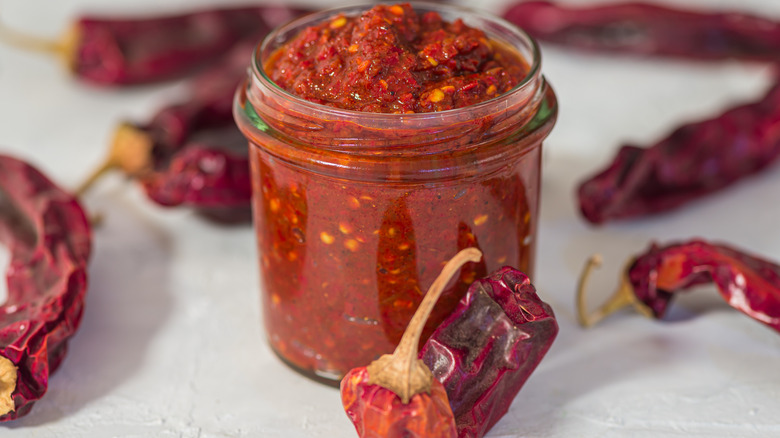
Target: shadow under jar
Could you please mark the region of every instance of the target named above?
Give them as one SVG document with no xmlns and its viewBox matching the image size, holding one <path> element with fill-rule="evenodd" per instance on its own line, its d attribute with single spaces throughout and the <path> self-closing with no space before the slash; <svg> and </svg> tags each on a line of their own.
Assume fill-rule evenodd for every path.
<svg viewBox="0 0 780 438">
<path fill-rule="evenodd" d="M 537 45 L 528 35 L 501 19 L 459 7 L 415 3 L 417 12 L 436 11 L 447 21 L 462 18 L 467 25 L 483 30 L 492 41 L 516 51 L 527 64 L 527 76 L 512 90 L 489 100 L 458 109 L 427 113 L 391 114 L 344 110 L 307 101 L 280 88 L 266 74 L 264 66 L 277 49 L 303 29 L 342 13 L 352 17 L 371 6 L 343 8 L 316 13 L 281 27 L 268 36 L 254 56 L 249 78 L 238 90 L 235 109 L 236 122 L 249 141 L 253 183 L 253 213 L 259 251 L 264 325 L 272 348 L 290 366 L 312 378 L 334 384 L 351 368 L 364 366 L 382 354 L 392 352 L 422 298 L 444 263 L 464 247 L 477 247 L 485 254 L 482 263 L 466 265 L 442 296 L 430 318 L 423 340 L 453 309 L 472 281 L 507 264 L 532 274 L 536 244 L 542 142 L 552 129 L 557 113 L 556 97 L 540 73 L 540 56 Z"/>
</svg>

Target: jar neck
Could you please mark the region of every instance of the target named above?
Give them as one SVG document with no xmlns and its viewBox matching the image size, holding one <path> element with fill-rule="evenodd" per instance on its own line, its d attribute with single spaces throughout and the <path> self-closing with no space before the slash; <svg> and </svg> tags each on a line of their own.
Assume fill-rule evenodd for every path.
<svg viewBox="0 0 780 438">
<path fill-rule="evenodd" d="M 512 25 L 496 17 L 449 5 L 429 4 L 414 4 L 418 12 L 436 11 L 446 20 L 463 19 L 466 24 L 483 30 L 489 38 L 514 50 L 530 64 L 525 78 L 511 90 L 492 99 L 466 107 L 439 112 L 406 114 L 367 113 L 340 109 L 307 101 L 280 88 L 268 76 L 263 67 L 274 52 L 304 28 L 314 25 L 336 14 L 355 15 L 371 6 L 350 7 L 321 12 L 295 21 L 271 33 L 254 55 L 249 79 L 239 92 L 235 114 L 240 127 L 249 139 L 265 139 L 255 142 L 271 153 L 290 162 L 311 162 L 314 155 L 320 163 L 336 166 L 348 160 L 350 167 L 370 166 L 378 160 L 397 159 L 418 163 L 403 171 L 422 173 L 436 171 L 428 166 L 438 167 L 450 165 L 440 159 L 443 154 L 475 156 L 473 163 L 478 165 L 483 161 L 506 159 L 506 154 L 523 154 L 526 142 L 517 139 L 543 137 L 549 132 L 557 112 L 556 98 L 541 76 L 541 62 L 537 44 L 529 36 Z"/>
</svg>

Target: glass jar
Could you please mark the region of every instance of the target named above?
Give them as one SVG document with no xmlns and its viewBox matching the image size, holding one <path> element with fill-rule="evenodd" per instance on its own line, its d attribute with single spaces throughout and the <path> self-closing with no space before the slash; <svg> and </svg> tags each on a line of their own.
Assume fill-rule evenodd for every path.
<svg viewBox="0 0 780 438">
<path fill-rule="evenodd" d="M 253 213 L 259 251 L 264 324 L 272 349 L 289 365 L 311 377 L 335 383 L 352 367 L 364 366 L 382 354 L 392 352 L 422 297 L 446 261 L 464 247 L 477 247 L 485 254 L 482 263 L 467 265 L 443 295 L 429 321 L 426 336 L 451 312 L 472 281 L 507 264 L 530 274 L 533 270 L 539 205 L 541 145 L 554 124 L 557 113 L 556 97 L 540 73 L 540 53 L 533 39 L 512 25 L 492 16 L 454 6 L 416 4 L 417 11 L 434 10 L 450 21 L 460 17 L 469 25 L 484 30 L 489 37 L 519 52 L 529 65 L 529 73 L 514 89 L 490 100 L 463 108 L 432 113 L 387 114 L 350 111 L 312 103 L 284 91 L 270 80 L 262 67 L 275 50 L 303 29 L 338 14 L 355 15 L 371 6 L 339 8 L 304 17 L 272 32 L 255 54 L 248 80 L 238 89 L 235 110 L 238 125 L 249 141 L 253 183 Z"/>
</svg>

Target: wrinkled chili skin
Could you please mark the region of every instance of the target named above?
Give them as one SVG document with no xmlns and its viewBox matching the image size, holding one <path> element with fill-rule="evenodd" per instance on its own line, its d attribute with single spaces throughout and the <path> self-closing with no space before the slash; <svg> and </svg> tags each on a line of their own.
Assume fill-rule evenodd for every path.
<svg viewBox="0 0 780 438">
<path fill-rule="evenodd" d="M 577 192 L 580 209 L 585 219 L 594 224 L 600 224 L 610 220 L 644 216 L 674 209 L 691 201 L 722 189 L 773 164 L 780 154 L 780 80 L 771 87 L 762 99 L 756 102 L 737 106 L 714 118 L 681 126 L 664 139 L 647 147 L 623 146 L 609 165 L 602 171 L 581 183 Z"/>
<path fill-rule="evenodd" d="M 220 62 L 200 73 L 190 81 L 188 99 L 162 107 L 146 124 L 135 124 L 136 128 L 146 133 L 153 143 L 153 170 L 138 178 L 149 199 L 163 206 L 187 206 L 195 208 L 202 216 L 220 223 L 247 223 L 251 221 L 251 181 L 245 141 L 235 126 L 232 111 L 235 90 L 246 77 L 247 61 L 269 29 L 305 12 L 301 9 L 275 7 L 267 10 L 267 26 L 260 26 L 252 36 L 234 45 Z"/>
<path fill-rule="evenodd" d="M 484 264 L 469 264 L 443 293 L 423 333 L 424 340 L 451 311 L 478 275 L 508 263 L 532 271 L 538 217 L 540 144 L 552 128 L 557 112 L 557 100 L 537 69 L 525 80 L 526 84 L 483 104 L 449 111 L 403 115 L 348 111 L 314 103 L 287 93 L 272 82 L 260 67 L 302 28 L 333 20 L 344 9 L 313 15 L 270 35 L 254 61 L 254 68 L 245 88 L 239 89 L 235 107 L 237 123 L 249 141 L 253 181 L 253 211 L 260 261 L 263 319 L 268 339 L 276 354 L 305 375 L 337 381 L 349 370 L 364 365 L 393 349 L 424 294 L 424 287 L 432 282 L 443 264 L 464 247 L 478 247 L 484 254 Z M 501 36 L 510 47 L 538 62 L 530 40 L 513 27 Z M 451 20 L 460 9 L 426 5 Z M 367 7 L 352 7 L 343 12 L 349 17 L 363 12 Z M 473 13 L 474 21 L 496 19 Z"/>
<path fill-rule="evenodd" d="M 430 393 L 415 394 L 410 400 L 408 404 L 404 404 L 398 396 L 390 390 L 368 383 L 368 372 L 364 366 L 350 371 L 341 382 L 341 391 L 342 403 L 348 416 L 355 426 L 359 436 L 363 438 L 456 438 L 456 428 L 445 390 L 441 384 L 434 379 Z"/>
<path fill-rule="evenodd" d="M 503 14 L 504 18 L 522 28 L 537 39 L 589 51 L 608 52 L 705 60 L 737 59 L 780 63 L 780 22 L 757 16 L 735 11 L 694 11 L 636 2 L 577 7 L 569 7 L 546 1 L 528 1 L 515 4 Z"/>
<path fill-rule="evenodd" d="M 703 240 L 693 240 L 685 242 L 674 243 L 663 246 L 653 245 L 645 252 L 639 256 L 629 269 L 628 276 L 637 298 L 649 307 L 657 318 L 662 318 L 675 295 L 697 285 L 714 284 L 723 298 L 734 308 L 780 332 L 780 265 L 726 245 L 709 243 Z"/>
<path fill-rule="evenodd" d="M 539 298 L 527 275 L 516 269 L 505 266 L 485 278 L 476 280 L 451 314 L 441 324 L 423 346 L 419 356 L 431 369 L 436 379 L 444 385 L 457 425 L 459 438 L 482 438 L 506 412 L 523 385 L 549 350 L 558 332 L 558 326 L 551 307 Z"/>
<path fill-rule="evenodd" d="M 0 155 L 0 243 L 9 247 L 11 260 L 5 279 L 8 286 L 8 299 L 0 308 L 0 354 L 13 362 L 18 370 L 17 386 L 12 395 L 16 409 L 0 417 L 0 421 L 8 421 L 27 414 L 35 402 L 46 393 L 50 374 L 58 368 L 65 356 L 68 341 L 80 325 L 87 284 L 87 264 L 91 250 L 91 229 L 83 209 L 75 198 L 55 185 L 43 174 L 28 164 L 8 156 Z"/>
<path fill-rule="evenodd" d="M 448 23 L 436 12 L 417 14 L 408 3 L 389 6 L 379 5 L 358 16 L 335 15 L 330 21 L 306 28 L 294 39 L 286 44 L 269 62 L 266 69 L 273 81 L 286 90 L 310 101 L 339 108 L 367 112 L 400 113 L 441 111 L 475 104 L 509 91 L 525 77 L 528 68 L 517 54 L 488 39 L 483 31 L 469 27 L 459 19 Z"/>
<path fill-rule="evenodd" d="M 260 32 L 264 33 L 302 13 L 299 9 L 269 5 L 259 7 L 219 8 L 175 15 L 139 18 L 82 17 L 75 25 L 76 45 L 71 67 L 77 76 L 90 82 L 103 85 L 125 85 L 155 82 L 183 76 L 208 62 L 216 61 L 234 45 L 243 39 L 252 38 Z"/>
</svg>

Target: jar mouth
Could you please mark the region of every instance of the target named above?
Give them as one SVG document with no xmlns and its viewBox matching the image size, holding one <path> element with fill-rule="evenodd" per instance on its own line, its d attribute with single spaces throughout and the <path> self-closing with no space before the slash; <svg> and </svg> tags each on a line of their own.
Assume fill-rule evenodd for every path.
<svg viewBox="0 0 780 438">
<path fill-rule="evenodd" d="M 427 2 L 409 2 L 416 12 L 437 12 L 446 20 L 461 18 L 468 25 L 479 28 L 492 38 L 505 43 L 516 49 L 526 48 L 528 53 L 520 53 L 529 64 L 529 69 L 524 78 L 512 89 L 502 94 L 487 100 L 463 107 L 441 111 L 406 114 L 399 114 L 357 111 L 334 107 L 309 101 L 282 88 L 269 77 L 262 65 L 278 46 L 285 43 L 299 31 L 304 28 L 321 22 L 334 15 L 341 14 L 348 16 L 355 16 L 371 8 L 375 4 L 362 4 L 332 8 L 313 13 L 292 21 L 270 32 L 253 53 L 251 66 L 253 78 L 261 83 L 266 91 L 293 102 L 298 106 L 323 115 L 341 119 L 359 118 L 364 121 L 373 120 L 378 121 L 387 120 L 422 121 L 426 119 L 462 119 L 464 115 L 496 107 L 502 100 L 509 101 L 517 98 L 518 94 L 533 95 L 540 89 L 541 53 L 537 43 L 531 36 L 513 24 L 496 16 L 458 5 L 445 5 Z"/>
</svg>

